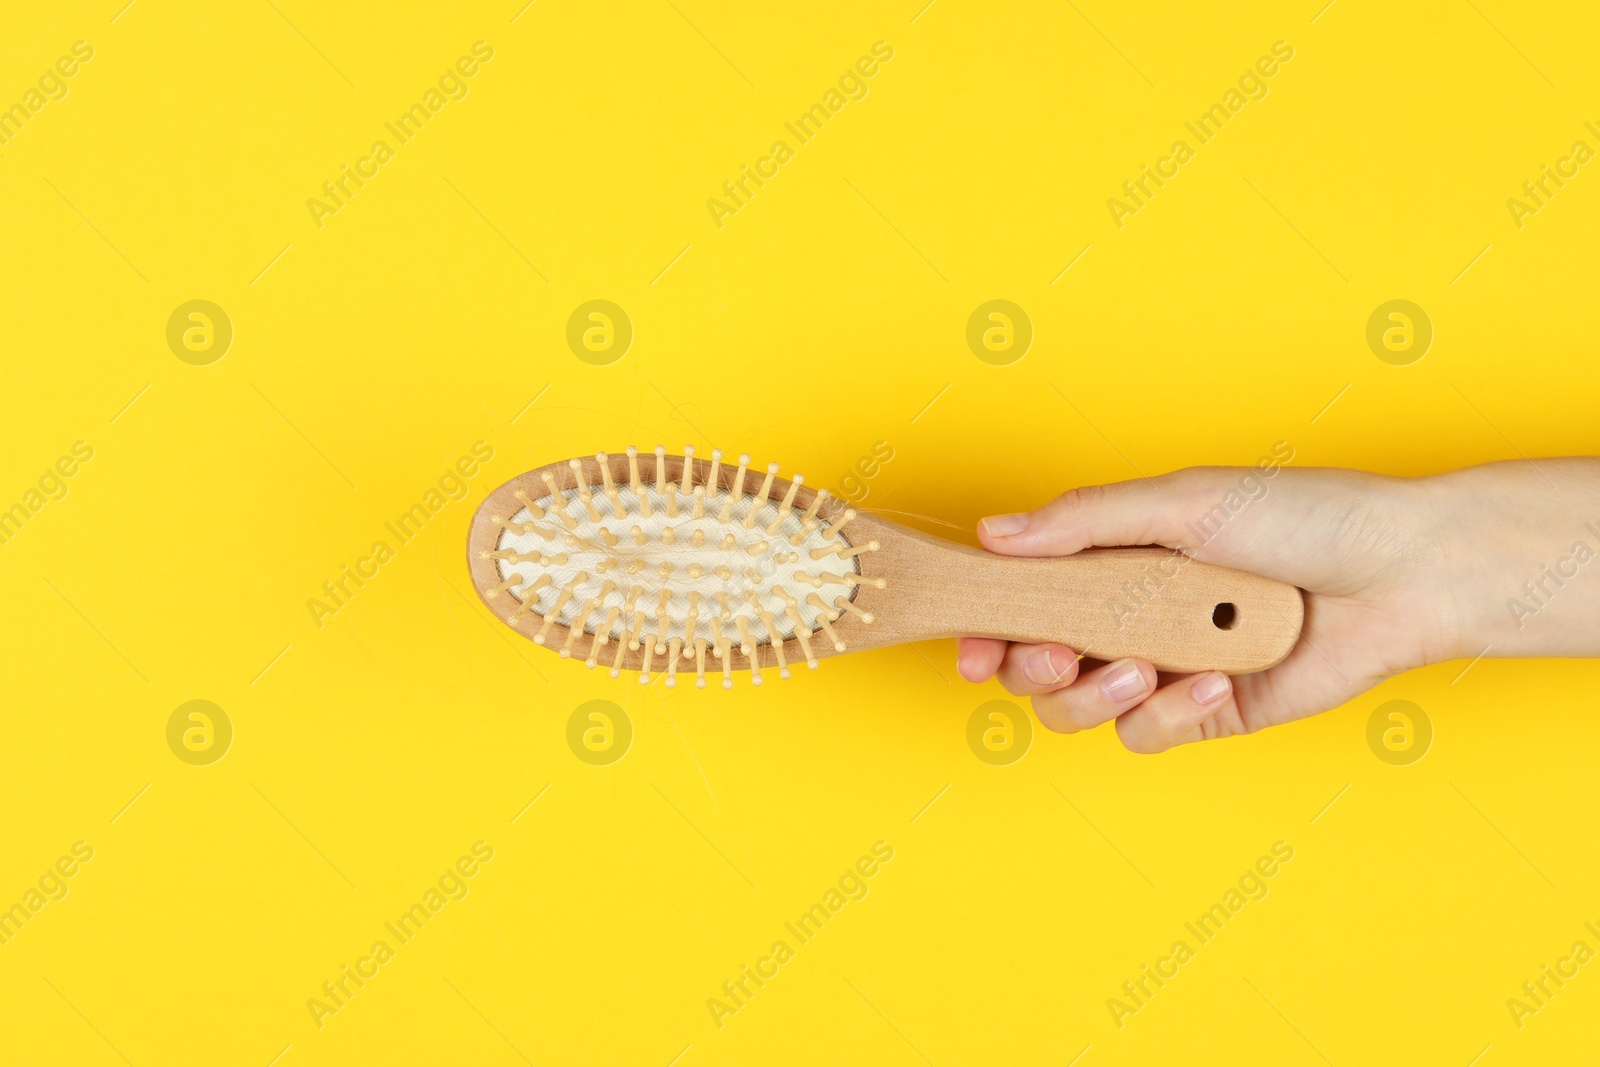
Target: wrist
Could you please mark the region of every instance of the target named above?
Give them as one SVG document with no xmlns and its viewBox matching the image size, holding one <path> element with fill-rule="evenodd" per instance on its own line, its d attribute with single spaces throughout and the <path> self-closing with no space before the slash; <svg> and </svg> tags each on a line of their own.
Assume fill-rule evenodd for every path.
<svg viewBox="0 0 1600 1067">
<path fill-rule="evenodd" d="M 1492 464 L 1419 481 L 1429 533 L 1438 548 L 1438 564 L 1422 579 L 1438 607 L 1444 658 L 1473 658 L 1479 656 L 1600 656 L 1600 462 L 1589 458 Z"/>
</svg>

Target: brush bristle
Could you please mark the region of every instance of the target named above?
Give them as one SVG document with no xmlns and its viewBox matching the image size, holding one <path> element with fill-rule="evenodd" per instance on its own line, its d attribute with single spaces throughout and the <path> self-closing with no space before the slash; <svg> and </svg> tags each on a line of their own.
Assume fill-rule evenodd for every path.
<svg viewBox="0 0 1600 1067">
<path fill-rule="evenodd" d="M 658 672 L 674 687 L 680 664 L 695 671 L 695 686 L 705 688 L 708 665 L 731 688 L 735 661 L 761 685 L 763 648 L 782 679 L 791 676 L 783 642 L 794 640 L 810 668 L 817 666 L 813 640 L 839 652 L 846 648 L 832 624 L 848 611 L 864 624 L 873 620 L 850 599 L 861 584 L 883 588 L 883 579 L 863 577 L 857 557 L 880 548 L 876 540 L 852 545 L 842 531 L 856 513 L 846 508 L 826 527 L 817 515 L 828 494 L 820 490 L 803 513 L 794 504 L 805 479 L 795 475 L 780 499 L 771 494 L 780 467 L 771 463 L 757 481 L 746 454 L 732 473 L 723 468 L 720 449 L 706 465 L 688 447 L 681 462 L 658 447 L 648 454 L 630 446 L 623 459 L 597 453 L 593 484 L 582 460 L 569 460 L 567 476 L 559 479 L 548 470 L 519 479 L 512 493 L 522 507 L 512 515 L 491 517 L 502 528 L 494 550 L 483 554 L 496 561 L 501 581 L 484 595 L 511 594 L 519 604 L 508 621 L 545 645 L 554 626 L 568 627 L 559 655 L 582 658 L 592 670 L 610 653 L 610 674 L 618 677 L 626 651 L 640 652 L 640 682 L 647 685 Z M 669 457 L 681 473 L 667 476 Z"/>
</svg>

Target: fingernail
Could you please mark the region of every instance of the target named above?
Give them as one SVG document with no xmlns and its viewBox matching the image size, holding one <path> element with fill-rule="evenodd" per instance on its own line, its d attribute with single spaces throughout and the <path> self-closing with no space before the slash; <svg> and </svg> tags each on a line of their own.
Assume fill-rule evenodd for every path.
<svg viewBox="0 0 1600 1067">
<path fill-rule="evenodd" d="M 958 655 L 956 667 L 959 674 L 965 680 L 976 684 L 983 680 L 979 658 L 973 653 L 964 651 Z"/>
<path fill-rule="evenodd" d="M 1002 537 L 1015 535 L 1026 529 L 1029 523 L 1029 516 L 1024 513 L 1013 513 L 983 518 L 980 522 L 984 532 L 992 536 Z"/>
<path fill-rule="evenodd" d="M 1191 688 L 1191 697 L 1198 704 L 1204 706 L 1218 701 L 1227 695 L 1231 687 L 1228 677 L 1220 673 L 1208 673 L 1196 679 Z"/>
<path fill-rule="evenodd" d="M 1148 684 L 1135 663 L 1131 661 L 1127 661 L 1115 666 L 1102 682 L 1102 691 L 1107 700 L 1118 703 L 1141 696 L 1148 691 Z"/>
<path fill-rule="evenodd" d="M 1039 649 L 1024 661 L 1022 671 L 1029 682 L 1043 686 L 1056 684 L 1067 669 L 1070 662 L 1064 654 L 1052 649 Z"/>
</svg>

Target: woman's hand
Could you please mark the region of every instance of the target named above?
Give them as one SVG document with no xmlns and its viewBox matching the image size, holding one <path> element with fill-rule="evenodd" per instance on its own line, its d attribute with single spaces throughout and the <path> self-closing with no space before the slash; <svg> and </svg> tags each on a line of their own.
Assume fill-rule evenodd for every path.
<svg viewBox="0 0 1600 1067">
<path fill-rule="evenodd" d="M 977 529 L 983 545 L 995 553 L 1020 556 L 1060 556 L 1095 546 L 1165 545 L 1200 560 L 1297 585 L 1306 591 L 1305 624 L 1299 641 L 1285 661 L 1264 672 L 1228 678 L 1225 674 L 1168 675 L 1142 660 L 1090 661 L 1066 646 L 1013 644 L 983 637 L 961 639 L 957 669 L 970 682 L 997 678 L 1013 694 L 1030 696 L 1041 723 L 1054 730 L 1073 733 L 1114 719 L 1122 743 L 1135 752 L 1158 752 L 1180 743 L 1252 732 L 1335 707 L 1401 671 L 1449 659 L 1484 655 L 1600 655 L 1600 476 L 1600 460 L 1567 459 L 1495 464 L 1431 478 L 1401 479 L 1339 469 L 1193 468 L 1154 478 L 1072 490 L 1034 512 L 984 518 Z"/>
</svg>

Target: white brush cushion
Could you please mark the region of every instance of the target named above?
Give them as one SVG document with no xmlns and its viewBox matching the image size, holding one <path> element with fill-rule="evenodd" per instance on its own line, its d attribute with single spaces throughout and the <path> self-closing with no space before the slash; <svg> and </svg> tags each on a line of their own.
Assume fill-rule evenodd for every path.
<svg viewBox="0 0 1600 1067">
<path fill-rule="evenodd" d="M 710 620 L 721 615 L 716 594 L 725 592 L 732 615 L 720 622 L 724 636 L 737 645 L 736 618 L 746 619 L 753 644 L 770 644 L 767 629 L 747 595 L 754 589 L 762 609 L 771 614 L 785 640 L 795 633 L 779 588 L 794 598 L 806 631 L 815 631 L 820 610 L 806 601 L 815 592 L 828 604 L 841 595 L 849 599 L 853 589 L 840 583 L 816 587 L 795 579 L 800 572 L 813 576 L 857 574 L 856 560 L 830 555 L 812 561 L 811 550 L 842 544 L 843 537 L 825 538 L 821 528 L 808 532 L 796 547 L 788 539 L 802 530 L 799 511 L 787 509 L 776 535 L 764 532 L 778 513 L 778 504 L 770 500 L 759 509 L 754 525 L 746 531 L 742 523 L 757 497 L 742 493 L 727 524 L 718 520 L 727 492 L 707 497 L 702 518 L 692 519 L 693 497 L 677 492 L 678 517 L 667 516 L 666 495 L 647 485 L 644 490 L 651 508 L 650 518 L 640 518 L 638 500 L 630 486 L 617 486 L 626 516 L 616 519 L 610 498 L 596 492 L 592 500 L 603 521 L 592 522 L 575 488 L 564 490 L 565 511 L 577 524 L 570 532 L 552 514 L 539 521 L 524 507 L 511 520 L 518 523 L 532 523 L 557 535 L 554 540 L 503 530 L 497 548 L 521 553 L 566 554 L 566 564 L 543 566 L 533 562 L 497 561 L 502 580 L 520 574 L 524 587 L 546 572 L 554 580 L 537 594 L 529 611 L 544 616 L 552 609 L 562 587 L 581 571 L 589 577 L 578 584 L 555 622 L 570 627 L 609 580 L 616 586 L 587 617 L 584 632 L 592 634 L 603 625 L 610 607 L 623 607 L 634 585 L 642 589 L 633 606 L 646 614 L 648 634 L 659 633 L 658 605 L 661 588 L 670 590 L 667 638 L 685 639 L 689 592 L 700 592 L 696 633 L 710 643 Z M 621 614 L 609 633 L 611 640 L 622 636 L 632 618 Z M 601 526 L 621 540 L 609 548 L 599 536 Z M 631 532 L 636 525 L 645 533 L 646 545 L 635 544 Z M 688 543 L 696 531 L 705 532 L 705 544 L 697 548 Z M 769 546 L 753 557 L 746 548 L 764 540 Z M 689 578 L 688 567 L 696 562 L 704 569 L 700 578 Z M 727 581 L 717 577 L 716 568 L 726 565 L 733 573 Z M 775 562 L 774 554 L 799 554 L 794 562 Z M 671 564 L 672 572 L 664 581 L 657 570 L 663 562 Z M 676 543 L 662 544 L 662 532 L 670 527 Z M 737 540 L 730 550 L 719 547 L 730 532 Z M 636 574 L 628 574 L 627 565 L 636 560 L 644 564 Z M 605 560 L 618 561 L 603 574 L 596 569 Z M 756 581 L 745 576 L 750 567 L 760 574 Z M 554 500 L 538 499 L 547 511 Z"/>
</svg>

